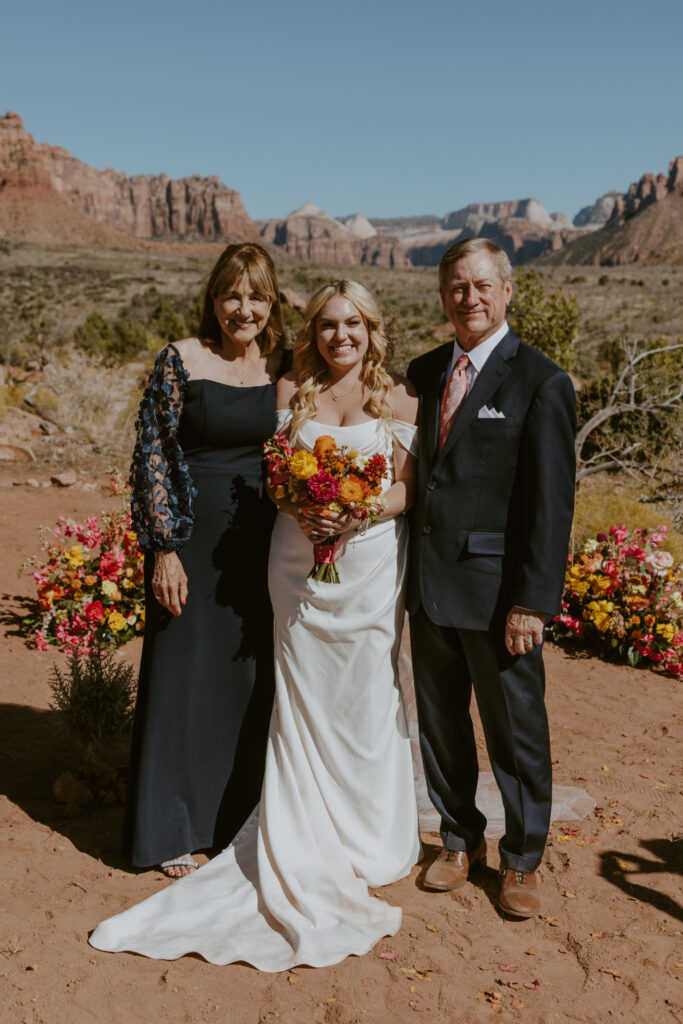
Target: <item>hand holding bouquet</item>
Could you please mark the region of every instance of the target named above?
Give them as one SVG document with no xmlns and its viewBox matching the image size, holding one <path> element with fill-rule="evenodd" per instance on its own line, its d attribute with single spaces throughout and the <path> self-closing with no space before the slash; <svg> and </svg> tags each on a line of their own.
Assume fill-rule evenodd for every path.
<svg viewBox="0 0 683 1024">
<path fill-rule="evenodd" d="M 331 436 L 323 435 L 318 438 L 312 452 L 305 450 L 295 451 L 284 434 L 276 434 L 264 444 L 265 458 L 268 481 L 277 499 L 288 498 L 302 513 L 310 513 L 324 518 L 335 514 L 345 514 L 360 522 L 375 520 L 383 509 L 382 482 L 387 474 L 386 458 L 378 453 L 366 459 L 344 446 L 339 447 Z M 338 535 L 314 546 L 315 563 L 308 577 L 320 582 L 339 583 L 340 579 L 335 560 L 336 545 L 339 539 Z"/>
</svg>

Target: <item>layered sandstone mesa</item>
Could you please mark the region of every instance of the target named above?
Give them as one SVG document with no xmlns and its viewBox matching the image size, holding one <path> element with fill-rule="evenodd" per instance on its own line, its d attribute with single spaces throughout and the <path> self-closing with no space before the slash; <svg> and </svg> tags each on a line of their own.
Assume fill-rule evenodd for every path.
<svg viewBox="0 0 683 1024">
<path fill-rule="evenodd" d="M 573 224 L 577 227 L 584 227 L 595 231 L 609 221 L 618 199 L 623 198 L 622 193 L 611 190 L 598 198 L 594 204 L 582 208 L 573 219 Z"/>
<path fill-rule="evenodd" d="M 521 263 L 562 247 L 581 233 L 564 214 L 548 212 L 537 199 L 528 199 L 472 204 L 448 214 L 442 219 L 430 216 L 372 221 L 381 234 L 386 230 L 393 230 L 403 244 L 413 265 L 436 265 L 445 251 L 457 241 L 475 237 L 486 237 L 496 241 L 507 253 L 514 264 Z"/>
<path fill-rule="evenodd" d="M 206 177 L 196 176 L 174 180 L 163 174 L 128 176 L 110 169 L 99 171 L 78 160 L 64 149 L 46 144 L 36 144 L 17 114 L 9 113 L 0 119 L 0 192 L 28 189 L 51 193 L 94 221 L 124 234 L 140 238 L 159 238 L 168 236 L 257 240 L 259 236 L 258 228 L 248 215 L 237 192 L 224 186 L 216 176 Z"/>
<path fill-rule="evenodd" d="M 390 236 L 380 236 L 375 232 L 359 237 L 358 230 L 362 225 L 359 219 L 363 215 L 354 215 L 352 219 L 357 230 L 332 217 L 313 202 L 308 202 L 281 220 L 269 220 L 262 226 L 261 235 L 263 240 L 283 248 L 293 257 L 301 260 L 350 266 L 364 264 L 391 267 L 406 267 L 411 265 L 403 247 L 397 239 Z"/>
<path fill-rule="evenodd" d="M 678 156 L 670 162 L 668 174 L 645 174 L 622 195 L 617 194 L 609 220 L 604 226 L 570 245 L 560 253 L 550 257 L 550 261 L 579 265 L 623 265 L 631 263 L 683 265 L 683 156 Z"/>
</svg>

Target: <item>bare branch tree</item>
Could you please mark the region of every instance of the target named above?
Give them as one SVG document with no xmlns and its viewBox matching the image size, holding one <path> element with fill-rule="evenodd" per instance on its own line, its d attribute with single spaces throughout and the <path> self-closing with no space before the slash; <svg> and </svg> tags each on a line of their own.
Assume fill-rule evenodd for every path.
<svg viewBox="0 0 683 1024">
<path fill-rule="evenodd" d="M 643 341 L 623 342 L 622 347 L 626 361 L 616 380 L 606 404 L 587 420 L 578 431 L 575 444 L 577 467 L 577 482 L 587 476 L 601 471 L 621 469 L 634 470 L 638 464 L 631 457 L 636 450 L 643 446 L 639 443 L 603 450 L 586 459 L 583 458 L 583 449 L 590 435 L 609 419 L 619 415 L 671 410 L 678 408 L 683 398 L 683 382 L 675 381 L 657 390 L 639 381 L 642 361 L 670 351 L 683 349 L 683 342 L 651 348 L 643 348 Z"/>
</svg>

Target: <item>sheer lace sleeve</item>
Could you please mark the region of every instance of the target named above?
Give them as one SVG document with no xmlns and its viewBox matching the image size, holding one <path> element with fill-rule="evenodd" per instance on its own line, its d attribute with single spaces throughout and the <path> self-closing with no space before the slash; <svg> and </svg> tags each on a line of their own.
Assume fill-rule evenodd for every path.
<svg viewBox="0 0 683 1024">
<path fill-rule="evenodd" d="M 136 425 L 137 435 L 130 475 L 132 521 L 142 550 L 179 550 L 190 538 L 193 522 L 193 501 L 196 494 L 177 435 L 188 377 L 179 352 L 170 344 L 160 352 L 142 399 Z"/>
</svg>

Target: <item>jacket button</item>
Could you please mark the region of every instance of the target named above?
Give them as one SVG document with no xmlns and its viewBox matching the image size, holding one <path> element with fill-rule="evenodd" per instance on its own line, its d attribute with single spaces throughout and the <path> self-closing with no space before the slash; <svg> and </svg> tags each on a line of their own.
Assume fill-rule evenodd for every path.
<svg viewBox="0 0 683 1024">
<path fill-rule="evenodd" d="M 430 480 L 427 486 L 428 490 L 432 491 L 437 488 L 435 487 L 437 486 L 435 481 L 434 480 Z"/>
<path fill-rule="evenodd" d="M 433 528 L 429 525 L 425 525 L 423 528 L 423 534 L 426 535 L 430 534 Z"/>
</svg>

